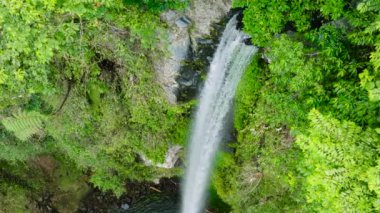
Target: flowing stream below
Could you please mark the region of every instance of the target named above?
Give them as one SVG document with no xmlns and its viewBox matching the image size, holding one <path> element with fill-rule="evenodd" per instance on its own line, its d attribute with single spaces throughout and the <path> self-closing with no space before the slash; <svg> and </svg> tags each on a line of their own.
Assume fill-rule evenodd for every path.
<svg viewBox="0 0 380 213">
<path fill-rule="evenodd" d="M 228 120 L 232 116 L 228 116 L 231 111 L 233 100 L 238 83 L 243 73 L 249 64 L 253 55 L 257 52 L 257 48 L 253 46 L 244 44 L 244 41 L 248 36 L 236 29 L 237 23 L 237 15 L 234 15 L 226 26 L 220 42 L 212 60 L 206 81 L 201 93 L 190 140 L 188 156 L 188 164 L 184 180 L 181 211 L 183 213 L 199 213 L 203 211 L 205 205 L 211 172 L 215 155 L 220 143 L 225 135 L 224 128 Z"/>
</svg>

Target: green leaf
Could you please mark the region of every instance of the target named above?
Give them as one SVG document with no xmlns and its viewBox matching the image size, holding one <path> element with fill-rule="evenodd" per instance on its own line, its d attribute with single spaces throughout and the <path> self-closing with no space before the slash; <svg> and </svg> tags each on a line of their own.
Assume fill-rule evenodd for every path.
<svg viewBox="0 0 380 213">
<path fill-rule="evenodd" d="M 9 117 L 2 120 L 1 121 L 1 122 L 8 131 L 13 132 L 16 137 L 21 140 L 24 141 L 28 140 L 30 137 L 34 135 L 42 132 L 43 128 L 43 122 L 46 117 L 43 115 L 37 112 L 33 111 L 29 112 L 24 111 L 14 114 L 13 117 Z"/>
</svg>

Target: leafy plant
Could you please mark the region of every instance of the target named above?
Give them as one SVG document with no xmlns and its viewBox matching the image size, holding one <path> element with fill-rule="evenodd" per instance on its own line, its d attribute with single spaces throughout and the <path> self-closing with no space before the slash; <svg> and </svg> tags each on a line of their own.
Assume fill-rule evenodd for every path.
<svg viewBox="0 0 380 213">
<path fill-rule="evenodd" d="M 119 195 L 126 190 L 123 183 L 127 180 L 142 181 L 180 173 L 175 169 L 169 171 L 146 166 L 139 160 L 139 155 L 143 154 L 156 163 L 162 162 L 169 146 L 175 144 L 184 144 L 191 104 L 172 106 L 166 100 L 162 89 L 156 81 L 151 61 L 166 50 L 158 49 L 158 44 L 165 34 L 165 26 L 160 20 L 158 12 L 165 9 L 182 9 L 187 2 L 167 1 L 112 1 L 108 0 L 94 1 L 83 0 L 77 1 L 54 1 L 42 0 L 22 2 L 7 0 L 0 3 L 0 29 L 2 37 L 0 55 L 0 112 L 4 128 L 0 128 L 0 147 L 2 151 L 0 159 L 14 163 L 25 163 L 39 154 L 54 155 L 58 153 L 65 157 L 59 158 L 60 163 L 72 162 L 79 171 L 90 171 L 88 179 L 103 190 L 112 190 Z M 29 170 L 23 167 L 22 179 L 27 179 Z M 21 110 L 12 116 L 15 109 Z M 32 137 L 41 134 L 45 137 Z M 38 190 L 28 189 L 34 193 Z"/>
<path fill-rule="evenodd" d="M 36 134 L 41 134 L 41 133 L 43 129 L 43 121 L 46 117 L 40 113 L 31 111 L 32 112 L 21 111 L 11 117 L 2 119 L 2 123 L 7 130 L 13 132 L 16 137 L 21 140 L 24 141 L 28 140 L 31 137 Z"/>
<path fill-rule="evenodd" d="M 309 119 L 311 120 L 309 134 L 297 136 L 297 143 L 305 154 L 301 164 L 300 171 L 306 178 L 305 185 L 307 192 L 307 200 L 311 207 L 316 211 L 322 211 L 327 208 L 333 211 L 372 211 L 379 210 L 379 182 L 380 174 L 378 170 L 379 155 L 378 148 L 380 141 L 377 133 L 370 129 L 364 131 L 354 123 L 345 121 L 341 122 L 335 119 L 321 115 L 317 110 L 312 110 L 309 115 Z"/>
<path fill-rule="evenodd" d="M 233 6 L 246 7 L 243 20 L 244 30 L 252 36 L 252 42 L 263 47 L 261 53 L 247 70 L 239 85 L 235 107 L 235 127 L 237 131 L 237 142 L 232 145 L 234 152 L 216 168 L 214 180 L 216 189 L 223 200 L 231 205 L 233 212 L 313 212 L 378 211 L 378 148 L 379 144 L 378 133 L 380 105 L 378 103 L 378 69 L 376 65 L 376 56 L 378 37 L 377 20 L 379 16 L 379 2 L 370 0 L 361 2 L 333 1 L 245 1 L 235 0 Z"/>
</svg>

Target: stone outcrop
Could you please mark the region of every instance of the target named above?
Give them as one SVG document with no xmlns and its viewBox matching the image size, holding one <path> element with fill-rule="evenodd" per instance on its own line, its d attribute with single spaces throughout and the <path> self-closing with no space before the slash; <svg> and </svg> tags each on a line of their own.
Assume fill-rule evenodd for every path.
<svg viewBox="0 0 380 213">
<path fill-rule="evenodd" d="M 224 17 L 225 17 L 230 10 L 232 5 L 231 0 L 192 0 L 190 7 L 186 12 L 187 16 L 195 23 L 191 31 L 190 36 L 194 45 L 194 49 L 196 49 L 198 41 L 197 40 L 210 34 L 212 28 L 212 24 L 220 21 Z"/>
<path fill-rule="evenodd" d="M 162 48 L 168 48 L 169 55 L 156 57 L 158 59 L 154 61 L 154 67 L 156 71 L 158 80 L 166 93 L 168 101 L 172 104 L 176 104 L 177 102 L 178 91 L 181 83 L 177 81 L 183 62 L 198 48 L 198 42 L 205 40 L 202 38 L 210 34 L 212 28 L 212 24 L 219 21 L 226 16 L 231 7 L 231 0 L 192 0 L 188 9 L 182 12 L 173 11 L 171 10 L 163 12 L 160 17 L 163 22 L 167 23 L 168 27 L 168 41 L 167 46 L 162 43 Z M 195 86 L 193 85 L 188 85 L 190 81 L 186 81 L 184 87 Z"/>
<path fill-rule="evenodd" d="M 209 63 L 212 59 L 212 53 L 204 53 L 213 51 L 217 45 L 210 35 L 213 29 L 213 24 L 219 22 L 227 15 L 231 8 L 231 0 L 190 0 L 191 2 L 188 8 L 182 12 L 170 10 L 164 12 L 160 15 L 160 19 L 167 24 L 167 40 L 161 42 L 161 48 L 168 50 L 166 55 L 155 55 L 153 63 L 157 76 L 159 82 L 165 91 L 168 101 L 172 104 L 176 104 L 178 100 L 179 92 L 187 88 L 191 88 L 190 90 L 195 91 L 199 82 L 199 72 L 190 66 L 186 65 L 186 62 L 192 61 L 196 58 L 200 58 L 205 59 Z M 163 168 L 173 168 L 178 160 L 181 146 L 173 146 L 167 150 L 165 162 L 161 163 L 156 163 L 149 159 L 142 153 L 138 154 L 146 166 L 153 166 Z"/>
<path fill-rule="evenodd" d="M 165 160 L 163 163 L 155 163 L 151 160 L 147 158 L 144 154 L 141 154 L 139 155 L 144 164 L 148 166 L 154 166 L 156 167 L 169 169 L 174 167 L 177 162 L 179 158 L 179 153 L 182 148 L 181 147 L 181 146 L 176 145 L 169 148 L 166 153 Z"/>
<path fill-rule="evenodd" d="M 168 48 L 169 55 L 162 56 L 158 56 L 154 57 L 157 58 L 154 62 L 154 66 L 157 76 L 159 82 L 163 88 L 167 96 L 168 101 L 172 104 L 175 104 L 177 101 L 178 85 L 176 79 L 181 66 L 181 62 L 186 59 L 190 46 L 189 28 L 191 25 L 191 21 L 187 17 L 176 12 L 171 10 L 161 13 L 161 20 L 167 23 L 168 27 L 168 43 L 166 47 L 165 42 L 161 43 L 162 48 Z"/>
</svg>

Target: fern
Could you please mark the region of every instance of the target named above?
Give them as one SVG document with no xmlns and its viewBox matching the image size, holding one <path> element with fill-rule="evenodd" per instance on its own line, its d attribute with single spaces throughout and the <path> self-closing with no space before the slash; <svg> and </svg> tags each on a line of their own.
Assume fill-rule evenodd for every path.
<svg viewBox="0 0 380 213">
<path fill-rule="evenodd" d="M 33 112 L 27 112 L 23 111 L 25 112 L 20 112 L 13 115 L 13 117 L 9 117 L 2 120 L 1 122 L 7 131 L 13 132 L 16 137 L 21 140 L 24 141 L 28 140 L 30 137 L 41 132 L 43 128 L 43 121 L 45 118 L 45 116 L 37 112 L 31 111 Z"/>
<path fill-rule="evenodd" d="M 304 186 L 306 190 L 306 194 L 308 201 L 316 212 L 324 212 L 327 208 L 332 212 L 346 212 L 348 208 L 354 212 L 371 212 L 379 209 L 378 201 L 379 193 L 379 174 L 378 169 L 379 155 L 377 147 L 379 143 L 378 134 L 370 128 L 363 129 L 352 122 L 338 120 L 332 117 L 323 115 L 318 110 L 312 110 L 309 115 L 311 126 L 309 129 L 309 134 L 297 137 L 296 143 L 303 151 L 304 157 L 299 166 L 305 176 Z"/>
</svg>

